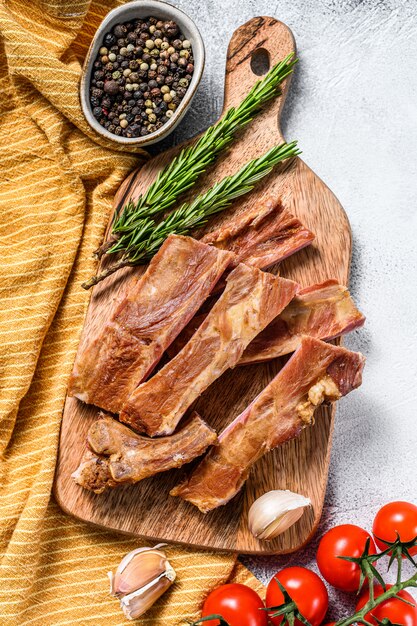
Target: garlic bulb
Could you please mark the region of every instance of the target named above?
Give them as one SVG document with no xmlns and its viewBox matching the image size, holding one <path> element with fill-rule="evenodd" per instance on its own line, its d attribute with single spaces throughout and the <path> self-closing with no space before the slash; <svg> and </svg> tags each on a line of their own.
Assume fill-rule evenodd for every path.
<svg viewBox="0 0 417 626">
<path fill-rule="evenodd" d="M 248 521 L 249 528 L 254 536 L 259 539 L 268 540 L 273 538 L 282 533 L 295 523 L 303 514 L 304 508 L 311 505 L 310 499 L 287 490 L 274 490 L 266 493 L 257 499 L 250 507 Z"/>
<path fill-rule="evenodd" d="M 127 618 L 132 620 L 143 615 L 170 586 L 174 582 L 176 575 L 164 552 L 158 549 L 166 544 L 159 544 L 153 548 L 144 547 L 132 551 L 123 558 L 114 575 L 110 571 L 108 575 L 110 580 L 110 593 L 119 598 L 122 610 Z"/>
</svg>

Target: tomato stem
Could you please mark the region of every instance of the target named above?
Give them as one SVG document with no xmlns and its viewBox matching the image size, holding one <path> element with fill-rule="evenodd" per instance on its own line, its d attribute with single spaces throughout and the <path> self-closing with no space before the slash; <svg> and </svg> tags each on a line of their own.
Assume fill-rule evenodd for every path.
<svg viewBox="0 0 417 626">
<path fill-rule="evenodd" d="M 368 602 L 363 606 L 361 610 L 356 613 L 352 616 L 337 622 L 337 626 L 350 626 L 350 624 L 356 623 L 369 624 L 365 618 L 365 615 L 371 610 L 375 608 L 386 600 L 397 596 L 398 592 L 408 587 L 417 587 L 417 571 L 412 577 L 404 581 L 398 582 L 376 598 L 371 598 L 371 591 L 373 597 L 373 587 L 369 588 L 370 596 Z"/>
</svg>

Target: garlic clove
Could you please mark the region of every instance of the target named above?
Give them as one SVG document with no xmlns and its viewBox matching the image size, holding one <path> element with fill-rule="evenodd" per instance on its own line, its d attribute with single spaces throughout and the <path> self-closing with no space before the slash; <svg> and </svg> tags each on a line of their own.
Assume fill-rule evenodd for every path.
<svg viewBox="0 0 417 626">
<path fill-rule="evenodd" d="M 287 490 L 274 490 L 266 493 L 256 500 L 250 508 L 249 512 L 248 521 L 249 529 L 255 537 L 261 540 L 269 540 L 277 536 L 282 533 L 295 523 L 303 514 L 305 507 L 312 505 L 310 499 L 303 496 Z"/>
<path fill-rule="evenodd" d="M 164 544 L 160 544 L 152 548 L 140 548 L 132 551 L 123 558 L 115 573 L 109 572 L 110 586 L 110 593 L 119 598 L 121 606 L 126 616 L 130 619 L 137 618 L 150 608 L 154 603 L 174 582 L 176 575 L 164 552 L 159 549 Z"/>
<path fill-rule="evenodd" d="M 171 566 L 170 570 L 161 575 L 147 586 L 123 597 L 120 600 L 121 607 L 125 615 L 129 619 L 136 619 L 145 613 L 168 589 L 175 579 L 175 573 Z"/>
</svg>

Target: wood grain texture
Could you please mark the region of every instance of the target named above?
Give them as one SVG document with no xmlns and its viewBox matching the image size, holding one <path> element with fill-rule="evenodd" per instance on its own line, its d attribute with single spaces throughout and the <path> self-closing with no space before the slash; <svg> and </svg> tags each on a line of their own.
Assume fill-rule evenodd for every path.
<svg viewBox="0 0 417 626">
<path fill-rule="evenodd" d="M 64 410 L 55 485 L 55 496 L 65 511 L 83 520 L 122 532 L 157 540 L 173 541 L 198 547 L 258 554 L 283 553 L 296 550 L 309 540 L 320 519 L 327 480 L 334 414 L 328 406 L 317 410 L 315 426 L 305 430 L 299 438 L 284 445 L 267 456 L 258 463 L 241 493 L 226 506 L 204 515 L 191 505 L 169 496 L 168 492 L 181 478 L 185 470 L 173 471 L 147 479 L 134 486 L 124 487 L 99 495 L 89 493 L 74 483 L 70 476 L 77 466 L 82 455 L 89 426 L 96 418 L 98 410 L 73 398 L 67 398 Z M 280 267 L 281 275 L 297 281 L 303 286 L 333 278 L 347 285 L 351 253 L 351 236 L 348 221 L 342 207 L 328 187 L 298 157 L 287 167 L 278 168 L 248 196 L 237 201 L 231 210 L 210 222 L 210 229 L 216 227 L 234 211 L 241 212 L 268 195 L 281 197 L 290 210 L 317 235 L 314 244 L 286 260 Z M 224 111 L 240 102 L 258 78 L 251 69 L 252 55 L 260 48 L 267 50 L 272 65 L 296 48 L 292 34 L 285 24 L 268 17 L 257 17 L 235 31 L 229 46 L 226 71 Z M 280 360 L 228 371 L 198 399 L 194 407 L 218 432 L 245 408 L 279 370 Z M 201 191 L 283 140 L 279 124 L 279 118 L 289 86 L 287 79 L 281 97 L 277 99 L 247 127 L 228 153 L 217 161 L 194 191 Z M 293 527 L 271 542 L 258 541 L 250 533 L 247 526 L 248 509 L 255 499 L 266 491 L 280 488 L 290 489 L 310 497 L 313 505 Z M 112 277 L 94 289 L 80 344 L 80 351 L 85 340 L 91 338 L 131 283 L 141 274 L 143 268 L 131 268 Z M 179 150 L 181 145 L 155 157 L 127 179 L 116 196 L 115 205 L 121 204 L 130 196 L 137 197 L 155 177 L 157 173 Z"/>
</svg>

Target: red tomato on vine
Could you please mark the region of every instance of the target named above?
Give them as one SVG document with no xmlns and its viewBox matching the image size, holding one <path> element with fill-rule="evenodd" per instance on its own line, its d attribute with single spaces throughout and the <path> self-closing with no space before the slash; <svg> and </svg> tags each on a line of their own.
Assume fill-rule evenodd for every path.
<svg viewBox="0 0 417 626">
<path fill-rule="evenodd" d="M 377 552 L 375 544 L 370 534 L 363 529 L 355 525 L 349 524 L 345 524 L 334 527 L 324 534 L 319 544 L 317 555 L 317 563 L 320 571 L 325 580 L 338 589 L 345 591 L 357 591 L 359 587 L 361 570 L 358 564 L 347 561 L 339 557 L 343 556 L 350 557 L 359 557 L 363 554 L 367 540 L 370 539 L 369 553 L 372 554 Z"/>
</svg>

